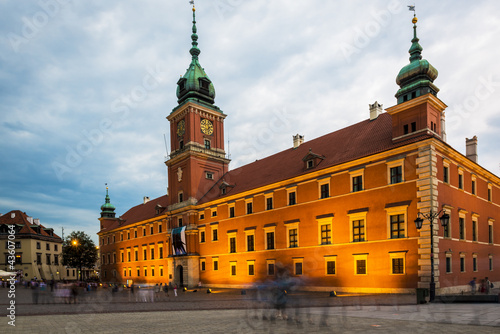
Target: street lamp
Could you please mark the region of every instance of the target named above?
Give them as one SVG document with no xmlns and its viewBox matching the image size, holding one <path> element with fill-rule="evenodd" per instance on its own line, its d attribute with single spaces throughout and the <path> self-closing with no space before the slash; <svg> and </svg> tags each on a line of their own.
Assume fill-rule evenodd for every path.
<svg viewBox="0 0 500 334">
<path fill-rule="evenodd" d="M 426 219 L 430 222 L 430 226 L 431 236 L 430 234 L 431 242 L 431 252 L 430 256 L 431 262 L 431 279 L 430 286 L 429 301 L 433 302 L 435 298 L 435 291 L 434 268 L 434 256 L 433 239 L 434 241 L 433 224 L 434 220 L 438 217 L 441 222 L 441 225 L 444 227 L 448 226 L 450 217 L 445 211 L 441 210 L 438 212 L 433 212 L 432 210 L 428 213 L 424 213 L 418 212 L 417 218 L 414 221 L 417 229 L 420 230 L 422 227 L 424 219 Z M 439 215 L 442 213 L 441 217 Z"/>
</svg>

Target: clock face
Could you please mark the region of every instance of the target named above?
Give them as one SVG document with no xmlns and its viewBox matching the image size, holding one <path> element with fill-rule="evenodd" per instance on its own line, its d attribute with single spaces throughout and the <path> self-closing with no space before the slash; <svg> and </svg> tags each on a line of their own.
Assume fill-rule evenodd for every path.
<svg viewBox="0 0 500 334">
<path fill-rule="evenodd" d="M 213 132 L 213 125 L 211 121 L 207 119 L 202 119 L 201 122 L 200 127 L 201 125 L 201 130 L 204 134 L 211 135 Z"/>
<path fill-rule="evenodd" d="M 178 136 L 182 136 L 185 132 L 185 122 L 186 121 L 182 120 L 178 122 L 177 127 L 177 134 Z"/>
</svg>

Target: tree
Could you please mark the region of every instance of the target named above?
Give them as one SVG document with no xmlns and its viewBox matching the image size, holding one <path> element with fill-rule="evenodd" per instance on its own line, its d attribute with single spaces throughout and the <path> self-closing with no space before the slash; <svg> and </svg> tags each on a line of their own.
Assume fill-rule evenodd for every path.
<svg viewBox="0 0 500 334">
<path fill-rule="evenodd" d="M 95 244 L 88 235 L 81 231 L 74 231 L 65 238 L 62 249 L 62 264 L 71 267 L 78 268 L 80 272 L 80 280 L 82 280 L 82 269 L 86 268 L 90 269 L 94 267 L 98 258 L 98 252 Z"/>
</svg>

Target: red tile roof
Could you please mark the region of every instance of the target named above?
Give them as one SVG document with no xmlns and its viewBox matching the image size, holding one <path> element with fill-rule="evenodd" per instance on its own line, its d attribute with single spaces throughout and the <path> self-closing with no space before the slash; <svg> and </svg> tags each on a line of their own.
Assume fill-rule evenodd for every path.
<svg viewBox="0 0 500 334">
<path fill-rule="evenodd" d="M 224 182 L 228 184 L 226 195 L 220 196 L 219 187 L 215 187 L 208 193 L 200 199 L 199 204 L 204 203 L 223 197 L 236 194 L 262 186 L 292 178 L 301 175 L 371 155 L 433 137 L 427 133 L 396 143 L 392 142 L 392 116 L 384 112 L 375 120 L 367 120 L 325 135 L 305 143 L 296 148 L 291 148 L 273 155 L 230 171 L 218 182 L 218 186 Z M 140 204 L 130 209 L 120 217 L 121 221 L 116 221 L 101 232 L 112 230 L 116 228 L 150 219 L 156 216 L 156 204 L 160 205 L 165 209 L 168 205 L 168 195 L 163 195 L 144 204 Z M 307 156 L 311 151 L 314 156 L 322 157 L 317 159 L 318 165 L 312 169 L 305 169 L 303 158 Z"/>
<path fill-rule="evenodd" d="M 395 143 L 392 140 L 392 117 L 387 113 L 383 113 L 375 120 L 366 120 L 301 144 L 298 148 L 291 148 L 260 160 L 230 171 L 222 179 L 234 187 L 228 187 L 225 196 L 232 195 L 272 183 L 281 181 L 322 169 L 371 155 L 433 137 L 427 133 Z M 312 169 L 305 169 L 303 158 L 310 152 L 325 158 L 319 161 L 318 166 Z M 200 200 L 200 203 L 205 203 L 220 197 L 219 189 L 215 189 Z"/>
<path fill-rule="evenodd" d="M 27 214 L 19 210 L 14 210 L 0 216 L 0 225 L 9 225 L 13 224 L 17 225 L 22 226 L 20 230 L 15 234 L 28 236 L 29 235 L 56 239 L 55 241 L 63 241 L 60 237 L 54 233 L 52 235 L 48 233 L 45 229 L 49 229 L 41 224 L 39 225 L 29 222 Z M 40 232 L 36 231 L 38 225 L 40 227 L 38 231 Z M 14 217 L 11 216 L 14 215 Z"/>
<path fill-rule="evenodd" d="M 101 232 L 109 231 L 114 229 L 153 218 L 157 216 L 156 211 L 156 206 L 159 205 L 164 209 L 160 213 L 160 215 L 165 213 L 165 211 L 168 205 L 168 195 L 163 195 L 163 196 L 153 199 L 145 203 L 140 204 L 131 208 L 116 220 L 111 224 L 104 229 L 101 230 Z"/>
</svg>

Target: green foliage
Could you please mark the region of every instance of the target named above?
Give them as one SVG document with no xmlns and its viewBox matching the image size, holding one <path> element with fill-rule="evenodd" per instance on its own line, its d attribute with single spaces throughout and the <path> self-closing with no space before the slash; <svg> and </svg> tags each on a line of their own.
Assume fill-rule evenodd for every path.
<svg viewBox="0 0 500 334">
<path fill-rule="evenodd" d="M 70 267 L 82 269 L 83 268 L 93 268 L 98 258 L 98 252 L 96 246 L 89 236 L 81 231 L 74 231 L 65 238 L 62 249 L 62 264 Z"/>
</svg>

